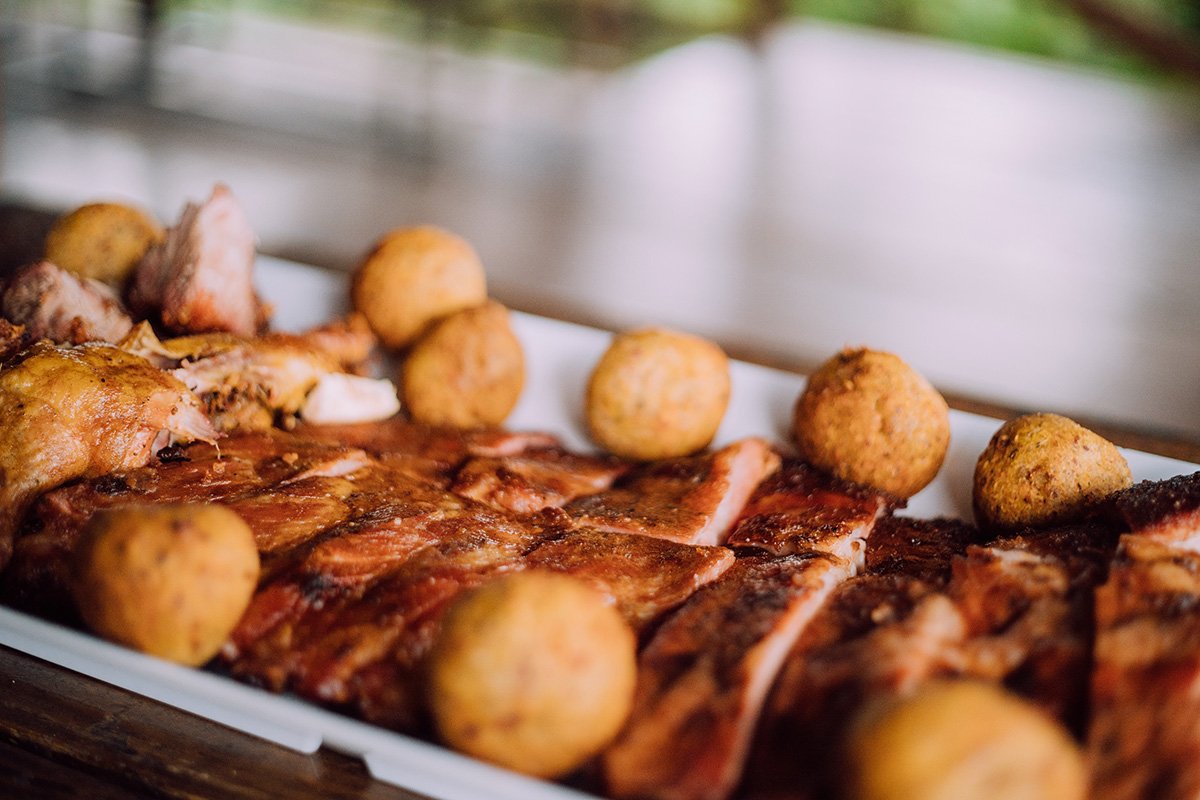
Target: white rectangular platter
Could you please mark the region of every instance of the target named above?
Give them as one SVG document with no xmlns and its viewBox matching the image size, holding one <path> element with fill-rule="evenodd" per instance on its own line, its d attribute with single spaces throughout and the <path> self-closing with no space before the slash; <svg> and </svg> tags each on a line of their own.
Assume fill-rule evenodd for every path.
<svg viewBox="0 0 1200 800">
<path fill-rule="evenodd" d="M 321 745 L 361 757 L 374 777 L 441 800 L 581 800 L 585 795 L 558 785 L 526 778 L 460 755 L 440 747 L 335 714 L 287 696 L 274 695 L 210 673 L 161 661 L 5 608 L 0 608 L 0 643 L 7 646 L 301 752 L 315 752 Z M 513 322 L 526 354 L 527 382 L 521 401 L 506 424 L 509 428 L 552 432 L 573 448 L 590 449 L 581 422 L 584 389 L 589 372 L 609 342 L 608 332 L 518 313 Z M 294 331 L 325 322 L 347 310 L 346 275 L 263 257 L 258 261 L 258 284 L 263 297 L 275 306 L 275 327 Z M 804 384 L 802 376 L 735 361 L 731 403 L 716 445 L 749 435 L 761 435 L 779 443 L 786 442 L 791 408 Z M 905 513 L 921 517 L 947 516 L 970 519 L 970 486 L 974 462 L 999 424 L 998 420 L 952 411 L 952 441 L 946 462 L 936 481 L 911 500 Z M 1198 470 L 1197 465 L 1135 451 L 1124 451 L 1136 480 L 1159 479 Z"/>
</svg>

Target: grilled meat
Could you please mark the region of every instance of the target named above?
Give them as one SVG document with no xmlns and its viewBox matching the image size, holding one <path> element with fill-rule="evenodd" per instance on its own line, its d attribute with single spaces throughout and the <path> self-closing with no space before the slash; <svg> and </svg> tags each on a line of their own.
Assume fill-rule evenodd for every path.
<svg viewBox="0 0 1200 800">
<path fill-rule="evenodd" d="M 1200 700 L 1195 692 L 1200 673 L 1200 554 L 1143 535 L 1124 536 L 1107 582 L 1096 591 L 1096 625 L 1095 665 L 1091 679 L 1091 718 L 1086 741 L 1092 776 L 1091 795 L 1099 800 L 1133 800 L 1143 798 L 1194 798 L 1200 795 Z"/>
<path fill-rule="evenodd" d="M 779 667 L 793 643 L 839 581 L 849 573 L 848 563 L 822 553 L 777 557 L 762 556 L 739 559 L 719 580 L 701 589 L 661 625 L 639 657 L 638 680 L 633 711 L 622 733 L 603 756 L 604 775 L 610 792 L 617 798 L 634 797 L 670 798 L 674 800 L 727 797 L 738 783 L 761 705 Z"/>
<path fill-rule="evenodd" d="M 615 601 L 616 607 L 636 631 L 643 630 L 667 611 L 681 604 L 699 588 L 719 578 L 734 562 L 733 552 L 723 547 L 689 545 L 641 535 L 590 529 L 580 529 L 567 532 L 538 546 L 526 559 L 527 566 L 563 572 L 591 583 Z"/>
<path fill-rule="evenodd" d="M 752 437 L 737 441 L 715 452 L 649 464 L 630 472 L 611 489 L 576 500 L 565 507 L 566 512 L 581 525 L 598 529 L 654 536 L 691 544 L 715 545 L 723 543 L 733 523 L 760 482 L 778 467 L 780 458 L 764 440 Z"/>
<path fill-rule="evenodd" d="M 79 344 L 90 341 L 117 342 L 132 328 L 132 321 L 112 289 L 99 281 L 80 278 L 48 261 L 39 261 L 19 269 L 12 275 L 0 301 L 0 310 L 5 318 L 14 323 L 24 325 L 29 336 L 34 339 L 48 339 L 56 343 Z"/>
<path fill-rule="evenodd" d="M 157 452 L 175 441 L 214 440 L 215 434 L 194 396 L 180 382 L 139 358 L 107 345 L 93 344 L 61 349 L 42 342 L 32 347 L 17 361 L 0 371 L 0 569 L 9 561 L 18 522 L 30 503 L 42 492 L 72 479 L 98 476 L 142 466 Z"/>
<path fill-rule="evenodd" d="M 1122 537 L 1106 583 L 1097 590 L 1095 602 L 1096 637 L 1091 686 L 1091 715 L 1086 744 L 1092 773 L 1091 796 L 1101 800 L 1132 800 L 1136 798 L 1192 798 L 1200 796 L 1200 704 L 1195 687 L 1200 684 L 1200 549 L 1200 472 L 1163 481 L 1138 484 L 1114 497 L 1116 509 L 1129 524 L 1131 533 Z"/>
<path fill-rule="evenodd" d="M 751 796 L 803 798 L 834 794 L 843 782 L 836 769 L 838 745 L 847 720 L 870 698 L 906 692 L 942 669 L 940 655 L 945 647 L 959 644 L 967 633 L 964 619 L 943 591 L 950 579 L 952 561 L 977 534 L 973 527 L 951 520 L 917 520 L 885 516 L 875 526 L 865 546 L 866 571 L 841 584 L 794 645 L 780 673 L 764 713 L 747 781 Z"/>
<path fill-rule="evenodd" d="M 781 468 L 762 482 L 751 497 L 727 542 L 730 547 L 749 547 L 780 555 L 822 549 L 829 545 L 847 548 L 859 548 L 875 520 L 895 504 L 888 497 L 876 491 L 839 481 L 796 459 L 784 459 Z M 862 553 L 847 550 L 830 553 L 859 563 Z"/>
<path fill-rule="evenodd" d="M 521 513 L 531 513 L 550 507 L 559 507 L 575 499 L 609 489 L 614 480 L 630 469 L 628 464 L 612 458 L 574 454 L 560 448 L 539 448 L 520 455 L 502 456 L 480 456 L 471 458 L 458 469 L 451 487 L 456 493 L 472 498 L 498 509 Z"/>
<path fill-rule="evenodd" d="M 242 209 L 227 186 L 217 184 L 208 200 L 200 204 L 187 204 L 177 224 L 168 231 L 165 239 L 147 252 L 132 278 L 127 297 L 131 309 L 140 317 L 158 320 L 165 330 L 180 334 L 214 331 L 225 331 L 250 337 L 265 327 L 267 311 L 255 294 L 252 277 L 255 257 L 255 236 Z"/>
</svg>

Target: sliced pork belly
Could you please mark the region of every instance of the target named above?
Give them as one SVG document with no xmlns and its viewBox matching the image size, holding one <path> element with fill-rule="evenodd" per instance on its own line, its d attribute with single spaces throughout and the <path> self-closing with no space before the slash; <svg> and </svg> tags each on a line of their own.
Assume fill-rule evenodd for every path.
<svg viewBox="0 0 1200 800">
<path fill-rule="evenodd" d="M 568 514 L 581 525 L 598 529 L 647 535 L 690 544 L 714 545 L 723 543 L 732 525 L 761 481 L 779 467 L 779 457 L 765 440 L 753 437 L 737 441 L 712 453 L 648 464 L 633 471 L 607 491 L 579 499 L 565 507 Z"/>
<path fill-rule="evenodd" d="M 883 494 L 836 480 L 796 459 L 787 458 L 775 473 L 764 480 L 751 497 L 727 542 L 730 547 L 749 547 L 780 555 L 814 550 L 826 551 L 831 543 L 850 548 L 864 541 L 872 525 L 893 503 Z M 848 551 L 831 553 L 857 562 L 861 560 L 861 553 Z"/>
<path fill-rule="evenodd" d="M 1123 536 L 1107 582 L 1097 590 L 1095 661 L 1091 682 L 1091 715 L 1086 745 L 1092 777 L 1090 796 L 1099 800 L 1170 800 L 1200 797 L 1200 557 L 1200 553 L 1141 535 Z"/>
<path fill-rule="evenodd" d="M 868 699 L 907 692 L 942 669 L 940 654 L 946 646 L 958 645 L 966 636 L 966 622 L 953 603 L 943 592 L 951 576 L 951 562 L 978 533 L 973 527 L 954 520 L 918 520 L 890 517 L 879 520 L 866 543 L 866 571 L 841 583 L 792 648 L 767 703 L 745 782 L 750 797 L 808 798 L 836 795 L 844 782 L 836 769 L 839 740 L 849 719 Z"/>
<path fill-rule="evenodd" d="M 526 560 L 527 566 L 563 572 L 591 583 L 613 599 L 616 607 L 636 631 L 640 631 L 668 610 L 681 604 L 699 588 L 719 578 L 734 562 L 733 552 L 723 547 L 688 545 L 640 535 L 590 529 L 571 530 L 538 546 Z"/>
<path fill-rule="evenodd" d="M 574 454 L 560 448 L 541 448 L 510 456 L 483 456 L 470 458 L 457 472 L 451 487 L 452 491 L 499 509 L 520 513 L 532 513 L 551 507 L 557 508 L 575 499 L 608 489 L 617 478 L 629 469 L 629 464 L 610 457 Z"/>
<path fill-rule="evenodd" d="M 80 278 L 48 261 L 40 261 L 21 268 L 12 275 L 0 301 L 0 310 L 6 319 L 26 327 L 26 333 L 33 339 L 45 338 L 58 343 L 75 344 L 91 341 L 117 342 L 131 330 L 132 321 L 112 289 L 99 281 Z"/>
<path fill-rule="evenodd" d="M 789 649 L 836 585 L 850 573 L 849 563 L 825 554 L 809 554 L 780 557 L 759 556 L 740 559 L 717 581 L 701 589 L 663 623 L 639 656 L 638 680 L 633 709 L 624 729 L 603 757 L 603 771 L 610 793 L 617 798 L 670 798 L 674 800 L 727 797 L 737 785 L 765 695 Z"/>
<path fill-rule="evenodd" d="M 225 331 L 243 336 L 252 336 L 265 327 L 267 310 L 259 301 L 254 289 L 255 235 L 240 205 L 228 187 L 218 184 L 208 199 L 200 204 L 187 204 L 177 224 L 168 231 L 165 239 L 147 252 L 132 279 L 128 294 L 129 305 L 140 317 L 158 320 L 165 329 L 174 333 L 195 333 Z"/>
</svg>

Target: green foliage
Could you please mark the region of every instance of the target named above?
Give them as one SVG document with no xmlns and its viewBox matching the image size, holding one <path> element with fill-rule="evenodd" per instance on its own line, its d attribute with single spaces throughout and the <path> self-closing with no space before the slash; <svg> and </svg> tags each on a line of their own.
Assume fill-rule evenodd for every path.
<svg viewBox="0 0 1200 800">
<path fill-rule="evenodd" d="M 1139 75 L 1153 74 L 1149 66 L 1119 44 L 1098 34 L 1062 3 L 1055 0 L 873 0 L 789 0 L 792 13 L 920 34 L 1014 52 L 1047 57 Z M 1129 10 L 1176 27 L 1200 30 L 1200 0 L 1111 0 Z"/>
</svg>

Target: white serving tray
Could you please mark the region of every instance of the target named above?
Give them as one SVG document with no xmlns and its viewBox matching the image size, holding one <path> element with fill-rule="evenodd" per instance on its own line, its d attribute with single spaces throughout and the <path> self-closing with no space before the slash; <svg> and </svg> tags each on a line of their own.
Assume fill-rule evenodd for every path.
<svg viewBox="0 0 1200 800">
<path fill-rule="evenodd" d="M 590 795 L 509 772 L 431 744 L 342 716 L 299 700 L 250 687 L 218 675 L 148 657 L 85 634 L 0 607 L 0 644 L 4 645 L 301 752 L 313 752 L 323 745 L 362 758 L 373 777 L 442 800 L 582 800 Z M 610 340 L 608 332 L 515 312 L 514 325 L 526 352 L 527 382 L 521 401 L 506 424 L 509 428 L 549 431 L 577 450 L 592 447 L 582 432 L 581 414 L 586 377 Z M 275 306 L 275 325 L 281 329 L 297 330 L 325 322 L 347 310 L 346 275 L 260 256 L 257 281 L 263 297 Z M 748 435 L 760 435 L 784 443 L 792 406 L 804 384 L 803 376 L 735 361 L 732 401 L 715 443 L 720 444 Z M 938 479 L 910 501 L 905 513 L 921 517 L 948 516 L 970 519 L 970 485 L 974 462 L 999 424 L 998 420 L 951 411 L 952 440 L 949 453 Z M 1135 480 L 1160 479 L 1197 470 L 1194 464 L 1125 449 Z"/>
</svg>

